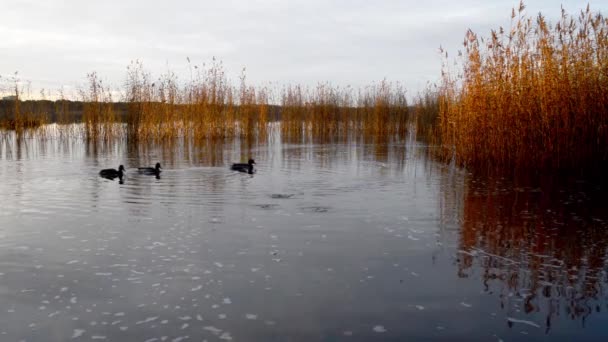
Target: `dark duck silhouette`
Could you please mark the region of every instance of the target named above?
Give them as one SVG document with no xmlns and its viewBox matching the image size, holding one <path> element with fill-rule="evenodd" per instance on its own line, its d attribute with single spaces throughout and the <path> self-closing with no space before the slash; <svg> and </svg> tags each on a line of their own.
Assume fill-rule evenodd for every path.
<svg viewBox="0 0 608 342">
<path fill-rule="evenodd" d="M 150 175 L 154 175 L 158 177 L 162 171 L 161 164 L 157 162 L 154 168 L 150 167 L 142 167 L 138 168 L 138 172 L 142 174 Z"/>
<path fill-rule="evenodd" d="M 231 169 L 231 170 L 253 174 L 254 172 L 253 164 L 255 164 L 255 162 L 253 159 L 249 159 L 248 163 L 236 163 L 232 164 Z"/>
<path fill-rule="evenodd" d="M 126 171 L 123 165 L 120 165 L 118 169 L 119 170 L 113 169 L 104 169 L 99 172 L 99 174 L 101 177 L 113 180 L 116 178 L 122 179 Z"/>
</svg>

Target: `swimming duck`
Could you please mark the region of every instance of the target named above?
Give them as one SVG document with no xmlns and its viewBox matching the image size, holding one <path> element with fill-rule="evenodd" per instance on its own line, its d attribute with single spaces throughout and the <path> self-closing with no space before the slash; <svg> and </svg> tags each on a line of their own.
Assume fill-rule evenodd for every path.
<svg viewBox="0 0 608 342">
<path fill-rule="evenodd" d="M 99 172 L 99 175 L 102 177 L 113 180 L 113 179 L 117 178 L 122 179 L 124 174 L 126 171 L 123 165 L 120 165 L 118 169 L 119 170 L 113 169 L 104 169 Z"/>
<path fill-rule="evenodd" d="M 254 172 L 253 164 L 255 164 L 255 162 L 253 159 L 249 159 L 248 163 L 236 163 L 232 164 L 231 169 L 231 170 L 253 174 Z"/>
<path fill-rule="evenodd" d="M 161 164 L 157 162 L 154 168 L 150 167 L 142 167 L 138 168 L 138 172 L 143 174 L 150 175 L 154 175 L 158 176 L 161 172 Z"/>
</svg>

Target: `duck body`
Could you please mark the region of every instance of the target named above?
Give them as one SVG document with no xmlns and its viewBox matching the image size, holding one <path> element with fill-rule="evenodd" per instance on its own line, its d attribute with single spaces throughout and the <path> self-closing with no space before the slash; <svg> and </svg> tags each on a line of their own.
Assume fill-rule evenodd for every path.
<svg viewBox="0 0 608 342">
<path fill-rule="evenodd" d="M 236 163 L 232 164 L 231 169 L 232 170 L 246 173 L 253 174 L 254 172 L 253 164 L 255 164 L 255 162 L 253 159 L 249 159 L 248 163 Z"/>
<path fill-rule="evenodd" d="M 99 175 L 104 178 L 110 179 L 112 180 L 116 178 L 122 179 L 126 171 L 123 165 L 120 165 L 118 169 L 119 170 L 113 169 L 104 169 L 99 172 Z"/>
<path fill-rule="evenodd" d="M 162 171 L 161 164 L 157 162 L 154 168 L 150 167 L 142 167 L 138 168 L 138 172 L 142 174 L 150 175 L 154 175 L 158 176 Z"/>
</svg>

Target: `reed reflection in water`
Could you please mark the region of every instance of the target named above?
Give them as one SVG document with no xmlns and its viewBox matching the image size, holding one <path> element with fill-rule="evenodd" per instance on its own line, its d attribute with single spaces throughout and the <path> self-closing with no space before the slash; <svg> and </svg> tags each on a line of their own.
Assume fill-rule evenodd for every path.
<svg viewBox="0 0 608 342">
<path fill-rule="evenodd" d="M 47 135 L 21 139 L 4 132 L 0 149 L 0 300 L 0 340 L 59 341 L 104 337 L 108 340 L 243 340 L 247 341 L 372 340 L 564 340 L 602 340 L 606 338 L 606 220 L 602 191 L 579 182 L 565 188 L 559 180 L 535 188 L 477 178 L 459 169 L 426 158 L 427 146 L 390 137 L 305 135 L 284 141 L 277 126 L 265 138 L 144 141 L 130 141 L 127 137 L 102 141 Z M 128 171 L 123 184 L 98 177 L 98 170 L 124 164 Z M 258 173 L 251 175 L 229 171 L 229 164 L 255 157 Z M 158 161 L 164 166 L 160 179 L 137 174 L 136 166 L 152 166 Z"/>
<path fill-rule="evenodd" d="M 561 319 L 579 322 L 581 327 L 585 327 L 587 321 L 594 313 L 606 323 L 608 271 L 608 220 L 605 191 L 597 185 L 578 180 L 545 177 L 533 187 L 515 185 L 509 182 L 493 179 L 468 179 L 463 198 L 463 207 L 457 264 L 459 277 L 480 276 L 483 283 L 483 291 L 498 297 L 501 308 L 507 313 L 509 325 L 518 324 L 520 318 L 529 315 L 540 316 L 541 321 L 536 323 L 523 322 L 541 327 L 548 335 Z"/>
</svg>

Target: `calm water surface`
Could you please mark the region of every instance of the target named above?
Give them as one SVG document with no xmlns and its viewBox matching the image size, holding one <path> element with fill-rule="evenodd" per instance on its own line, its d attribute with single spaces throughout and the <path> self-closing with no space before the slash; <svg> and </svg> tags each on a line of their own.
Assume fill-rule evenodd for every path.
<svg viewBox="0 0 608 342">
<path fill-rule="evenodd" d="M 543 187 L 518 186 L 507 182 L 476 179 L 455 168 L 425 159 L 425 147 L 401 142 L 350 140 L 327 142 L 286 143 L 275 138 L 260 142 L 228 141 L 193 144 L 138 144 L 121 141 L 89 144 L 78 139 L 25 139 L 20 142 L 5 134 L 0 145 L 0 341 L 332 341 L 517 340 L 608 340 L 607 259 L 608 229 L 603 191 L 587 183 L 572 181 L 566 189 L 553 184 Z M 123 184 L 98 177 L 98 170 L 123 164 L 128 169 Z M 257 174 L 251 175 L 229 171 L 229 163 L 246 160 L 250 155 L 257 160 Z M 135 167 L 152 165 L 159 160 L 164 169 L 160 179 L 137 174 Z"/>
</svg>

